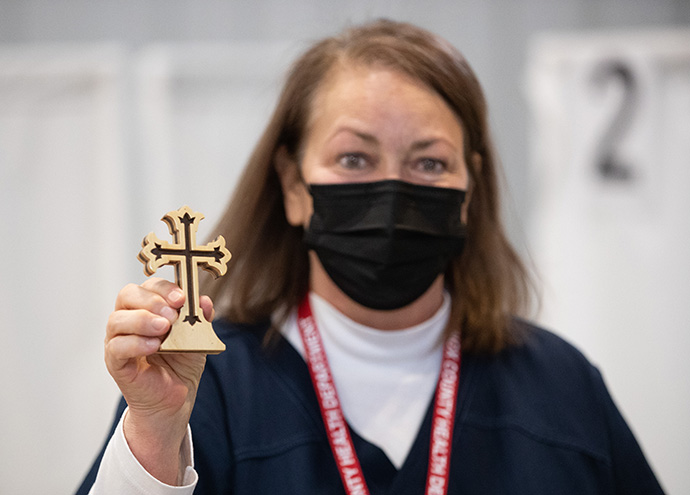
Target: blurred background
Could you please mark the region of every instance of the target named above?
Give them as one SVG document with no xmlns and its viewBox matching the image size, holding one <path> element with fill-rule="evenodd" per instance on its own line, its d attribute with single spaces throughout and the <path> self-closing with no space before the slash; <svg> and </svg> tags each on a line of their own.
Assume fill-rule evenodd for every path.
<svg viewBox="0 0 690 495">
<path fill-rule="evenodd" d="M 121 285 L 145 280 L 137 257 L 142 237 L 152 230 L 164 239 L 168 231 L 159 218 L 185 204 L 207 215 L 198 232 L 203 239 L 219 218 L 244 163 L 268 118 L 287 65 L 310 41 L 338 32 L 348 25 L 380 17 L 410 21 L 444 36 L 466 55 L 487 92 L 496 144 L 505 168 L 505 219 L 510 236 L 537 273 L 543 299 L 533 318 L 576 344 L 600 369 L 668 494 L 690 493 L 690 428 L 690 362 L 685 357 L 690 346 L 690 193 L 690 2 L 684 0 L 446 0 L 424 1 L 56 0 L 0 0 L 0 325 L 2 393 L 0 407 L 0 494 L 73 493 L 101 446 L 119 396 L 102 363 L 103 329 Z"/>
</svg>

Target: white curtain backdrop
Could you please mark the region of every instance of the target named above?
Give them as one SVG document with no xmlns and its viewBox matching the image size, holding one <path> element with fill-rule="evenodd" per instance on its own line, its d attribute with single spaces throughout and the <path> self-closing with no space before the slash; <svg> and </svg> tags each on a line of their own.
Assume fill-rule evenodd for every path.
<svg viewBox="0 0 690 495">
<path fill-rule="evenodd" d="M 102 362 L 105 323 L 119 289 L 128 282 L 144 281 L 142 266 L 136 259 L 142 237 L 153 229 L 162 239 L 169 235 L 161 216 L 185 204 L 207 216 L 199 231 L 200 239 L 208 234 L 224 208 L 234 183 L 271 112 L 283 73 L 298 46 L 276 42 L 251 44 L 147 46 L 133 53 L 116 46 L 17 46 L 0 48 L 0 209 L 0 228 L 5 238 L 0 245 L 0 331 L 3 347 L 0 374 L 4 377 L 0 428 L 0 493 L 45 494 L 73 492 L 102 444 L 119 395 Z M 172 268 L 160 274 L 172 279 Z"/>
<path fill-rule="evenodd" d="M 532 211 L 529 236 L 535 263 L 545 285 L 541 321 L 578 345 L 601 368 L 622 411 L 632 425 L 649 458 L 669 493 L 686 493 L 690 483 L 690 431 L 685 425 L 690 414 L 690 365 L 685 353 L 690 347 L 690 220 L 690 31 L 659 31 L 562 34 L 542 35 L 532 44 L 527 88 L 533 111 L 532 154 Z"/>
</svg>

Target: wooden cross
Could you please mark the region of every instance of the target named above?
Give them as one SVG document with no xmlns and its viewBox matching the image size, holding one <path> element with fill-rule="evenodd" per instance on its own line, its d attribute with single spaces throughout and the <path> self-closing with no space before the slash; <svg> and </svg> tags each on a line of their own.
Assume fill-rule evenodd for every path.
<svg viewBox="0 0 690 495">
<path fill-rule="evenodd" d="M 160 346 L 158 353 L 196 352 L 210 354 L 217 354 L 225 350 L 225 346 L 212 329 L 211 323 L 206 320 L 199 305 L 198 282 L 198 267 L 203 268 L 217 277 L 225 274 L 231 254 L 226 248 L 224 238 L 220 235 L 211 243 L 200 246 L 196 244 L 196 234 L 199 222 L 205 217 L 201 214 L 193 211 L 186 205 L 178 210 L 167 213 L 162 219 L 167 224 L 174 241 L 173 245 L 162 241 L 152 232 L 144 238 L 138 258 L 144 265 L 144 271 L 149 277 L 160 267 L 171 264 L 175 266 L 175 281 L 187 296 L 178 318 L 173 324 L 169 333 Z"/>
</svg>

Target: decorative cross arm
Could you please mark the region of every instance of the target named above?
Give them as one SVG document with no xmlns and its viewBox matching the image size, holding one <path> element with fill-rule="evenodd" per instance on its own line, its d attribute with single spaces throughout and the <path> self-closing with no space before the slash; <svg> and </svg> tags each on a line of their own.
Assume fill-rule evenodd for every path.
<svg viewBox="0 0 690 495">
<path fill-rule="evenodd" d="M 175 280 L 186 295 L 185 305 L 180 309 L 180 315 L 159 349 L 159 353 L 186 352 L 197 352 L 211 354 L 216 354 L 225 350 L 225 346 L 214 333 L 211 323 L 206 320 L 199 305 L 198 280 L 198 268 L 203 268 L 217 277 L 225 275 L 231 255 L 225 246 L 225 239 L 221 236 L 206 245 L 196 245 L 196 234 L 199 222 L 205 217 L 200 213 L 192 211 L 189 207 L 185 206 L 177 210 L 167 213 L 162 220 L 166 223 L 173 238 L 173 244 L 161 240 L 152 232 L 145 237 L 138 258 L 144 265 L 144 271 L 149 277 L 161 267 L 167 265 L 175 265 Z"/>
</svg>

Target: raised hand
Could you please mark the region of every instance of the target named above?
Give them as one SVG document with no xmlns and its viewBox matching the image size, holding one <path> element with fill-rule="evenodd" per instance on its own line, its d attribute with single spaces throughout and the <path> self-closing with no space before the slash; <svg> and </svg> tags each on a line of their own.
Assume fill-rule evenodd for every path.
<svg viewBox="0 0 690 495">
<path fill-rule="evenodd" d="M 165 483 L 175 484 L 179 469 L 178 463 L 180 447 L 186 433 L 186 428 L 194 403 L 198 386 L 205 363 L 206 355 L 195 353 L 155 354 L 162 340 L 177 317 L 179 308 L 184 304 L 185 295 L 174 283 L 158 278 L 152 278 L 140 285 L 130 284 L 123 288 L 118 295 L 114 311 L 108 320 L 105 342 L 105 360 L 107 368 L 119 387 L 129 407 L 124 423 L 125 437 L 134 455 L 149 473 Z M 204 296 L 200 298 L 200 305 L 207 320 L 212 321 L 214 312 L 211 300 Z"/>
</svg>

